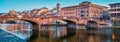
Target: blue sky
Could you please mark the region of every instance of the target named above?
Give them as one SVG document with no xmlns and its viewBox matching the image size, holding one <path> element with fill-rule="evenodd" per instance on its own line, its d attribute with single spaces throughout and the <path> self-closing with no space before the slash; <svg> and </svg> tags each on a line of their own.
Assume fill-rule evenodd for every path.
<svg viewBox="0 0 120 42">
<path fill-rule="evenodd" d="M 37 8 L 47 7 L 47 8 L 51 9 L 57 6 L 55 5 L 58 3 L 62 4 L 61 5 L 61 7 L 70 6 L 72 6 L 77 5 L 83 1 L 89 1 L 93 3 L 94 4 L 103 5 L 104 6 L 108 6 L 108 4 L 112 3 L 116 3 L 120 2 L 120 0 L 0 0 L 0 13 L 5 12 L 7 12 L 11 10 L 22 11 L 27 10 L 31 10 Z"/>
</svg>

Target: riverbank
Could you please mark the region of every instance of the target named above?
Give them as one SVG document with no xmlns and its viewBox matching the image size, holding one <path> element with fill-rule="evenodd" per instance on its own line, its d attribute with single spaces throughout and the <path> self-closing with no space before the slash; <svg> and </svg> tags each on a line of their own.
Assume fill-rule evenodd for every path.
<svg viewBox="0 0 120 42">
<path fill-rule="evenodd" d="M 111 28 L 120 28 L 120 26 L 110 26 L 112 27 L 108 27 Z"/>
<path fill-rule="evenodd" d="M 28 42 L 26 41 L 21 39 L 16 36 L 9 33 L 1 29 L 0 30 L 0 42 Z"/>
</svg>

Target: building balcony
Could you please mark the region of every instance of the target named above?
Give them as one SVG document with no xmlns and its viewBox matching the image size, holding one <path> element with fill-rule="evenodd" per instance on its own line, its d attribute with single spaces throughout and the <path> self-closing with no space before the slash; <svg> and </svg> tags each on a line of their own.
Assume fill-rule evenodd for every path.
<svg viewBox="0 0 120 42">
<path fill-rule="evenodd" d="M 120 7 L 112 7 L 109 9 L 120 9 Z"/>
<path fill-rule="evenodd" d="M 111 13 L 120 13 L 120 11 L 110 11 L 112 12 L 108 12 Z"/>
</svg>

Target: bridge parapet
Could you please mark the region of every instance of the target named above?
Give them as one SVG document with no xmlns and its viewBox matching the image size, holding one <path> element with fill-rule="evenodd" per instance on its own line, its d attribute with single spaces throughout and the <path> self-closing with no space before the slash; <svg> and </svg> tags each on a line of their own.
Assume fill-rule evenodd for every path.
<svg viewBox="0 0 120 42">
<path fill-rule="evenodd" d="M 71 17 L 58 16 L 44 17 L 38 16 L 34 17 L 28 16 L 22 16 L 21 19 L 23 20 L 27 20 L 35 22 L 39 24 L 45 23 L 43 22 L 50 23 L 52 20 L 52 22 L 58 20 L 68 20 L 76 23 L 77 24 L 85 24 L 87 20 L 88 21 L 94 21 L 100 24 L 105 23 L 105 21 L 101 20 L 97 18 L 98 19 L 94 18 L 96 19 L 92 18 L 93 19 L 86 18 L 72 17 Z M 9 19 L 13 20 L 11 19 L 16 20 L 20 19 L 16 16 L 0 16 L 0 20 L 11 20 Z"/>
</svg>

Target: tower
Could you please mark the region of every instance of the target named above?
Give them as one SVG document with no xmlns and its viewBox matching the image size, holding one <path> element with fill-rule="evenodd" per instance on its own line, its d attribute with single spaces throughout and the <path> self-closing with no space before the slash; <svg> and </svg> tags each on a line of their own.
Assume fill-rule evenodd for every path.
<svg viewBox="0 0 120 42">
<path fill-rule="evenodd" d="M 57 3 L 57 13 L 60 12 L 60 5 L 61 4 Z"/>
<path fill-rule="evenodd" d="M 56 7 L 57 5 L 56 9 L 57 13 L 56 12 L 55 16 L 60 16 L 61 15 L 60 12 L 61 11 L 60 4 L 58 2 L 57 4 Z"/>
</svg>

